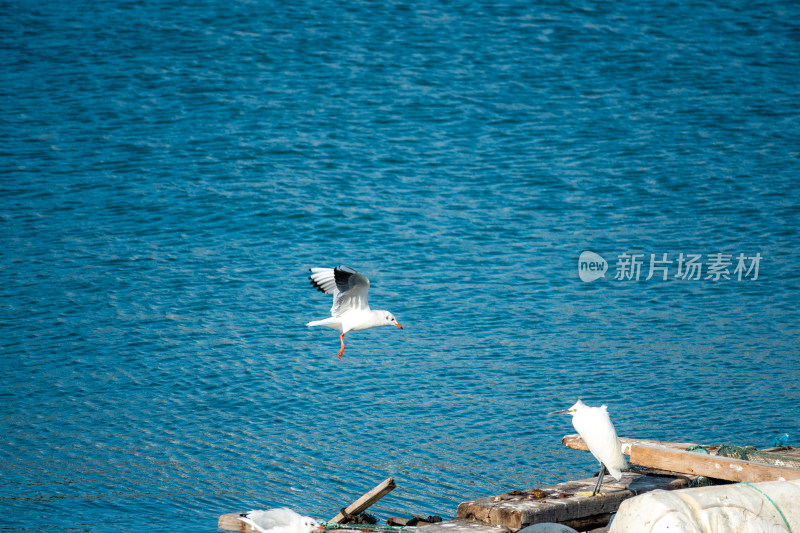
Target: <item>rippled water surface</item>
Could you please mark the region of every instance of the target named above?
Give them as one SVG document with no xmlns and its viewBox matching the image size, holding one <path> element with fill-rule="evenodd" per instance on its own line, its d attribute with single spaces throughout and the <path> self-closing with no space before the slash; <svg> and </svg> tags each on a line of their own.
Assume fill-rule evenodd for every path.
<svg viewBox="0 0 800 533">
<path fill-rule="evenodd" d="M 589 475 L 595 467 L 587 453 L 565 449 L 559 439 L 573 430 L 568 419 L 546 415 L 575 402 L 607 403 L 620 435 L 672 440 L 769 446 L 778 434 L 800 439 L 800 328 L 797 321 L 800 176 L 800 3 L 787 1 L 709 5 L 693 2 L 422 2 L 416 3 L 209 1 L 51 2 L 0 1 L 0 502 L 2 531 L 214 531 L 221 513 L 282 505 L 325 519 L 389 475 L 399 487 L 371 510 L 380 517 L 436 513 L 451 518 L 459 501 Z M 309 266 L 352 265 L 371 277 L 371 304 L 392 311 L 404 327 L 349 333 L 344 359 L 337 361 L 338 333 L 304 326 L 327 315 L 331 302 L 307 283 Z M 605 279 L 580 281 L 577 258 L 589 249 L 608 261 Z M 676 278 L 680 256 L 701 255 L 701 279 Z M 729 279 L 705 279 L 714 254 L 725 254 Z M 624 256 L 643 254 L 640 278 L 624 279 Z M 672 261 L 648 280 L 651 258 Z M 739 253 L 759 270 L 736 274 Z"/>
</svg>

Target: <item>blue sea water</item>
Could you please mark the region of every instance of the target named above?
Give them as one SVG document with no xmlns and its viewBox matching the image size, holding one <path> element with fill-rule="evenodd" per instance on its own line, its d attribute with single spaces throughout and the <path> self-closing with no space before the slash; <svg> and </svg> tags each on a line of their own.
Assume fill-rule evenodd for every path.
<svg viewBox="0 0 800 533">
<path fill-rule="evenodd" d="M 568 419 L 546 414 L 576 402 L 606 403 L 621 436 L 769 446 L 778 434 L 800 443 L 800 326 L 797 319 L 800 209 L 800 5 L 796 2 L 517 2 L 322 2 L 129 0 L 62 2 L 3 0 L 0 8 L 0 531 L 214 531 L 222 513 L 283 505 L 323 519 L 391 475 L 399 487 L 370 510 L 379 517 L 436 514 L 452 518 L 459 501 L 586 476 L 595 469 L 589 454 L 563 448 L 559 438 L 573 431 Z M 350 333 L 340 362 L 337 331 L 304 326 L 327 315 L 331 301 L 308 284 L 308 267 L 340 265 L 355 267 L 371 277 L 371 305 L 392 311 L 404 327 Z M 589 250 L 606 260 L 605 278 L 582 282 L 577 259 Z M 684 274 L 692 254 L 703 269 L 699 279 Z M 639 275 L 625 267 L 630 256 L 641 262 Z"/>
</svg>

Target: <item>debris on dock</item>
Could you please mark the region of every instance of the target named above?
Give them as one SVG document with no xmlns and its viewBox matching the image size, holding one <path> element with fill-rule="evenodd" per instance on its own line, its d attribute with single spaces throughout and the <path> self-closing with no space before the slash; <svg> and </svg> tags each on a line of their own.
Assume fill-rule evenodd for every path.
<svg viewBox="0 0 800 533">
<path fill-rule="evenodd" d="M 456 518 L 456 519 L 435 523 L 411 529 L 418 533 L 510 533 L 510 531 L 506 526 L 493 525 L 478 521 Z"/>
<path fill-rule="evenodd" d="M 387 519 L 387 525 L 392 526 L 399 526 L 403 527 L 414 526 L 422 526 L 442 522 L 442 517 L 437 515 L 432 516 L 430 515 L 426 517 L 415 516 L 410 519 L 408 519 L 397 517 L 391 517 Z"/>
<path fill-rule="evenodd" d="M 362 514 L 366 509 L 390 492 L 397 486 L 391 477 L 385 480 L 346 507 L 341 509 L 339 513 L 330 520 L 327 524 L 336 525 L 349 523 L 368 524 L 374 524 L 377 520 L 372 520 Z M 218 528 L 223 530 L 247 533 L 251 533 L 255 531 L 252 527 L 240 520 L 241 513 L 228 513 L 220 516 L 218 520 Z"/>
</svg>

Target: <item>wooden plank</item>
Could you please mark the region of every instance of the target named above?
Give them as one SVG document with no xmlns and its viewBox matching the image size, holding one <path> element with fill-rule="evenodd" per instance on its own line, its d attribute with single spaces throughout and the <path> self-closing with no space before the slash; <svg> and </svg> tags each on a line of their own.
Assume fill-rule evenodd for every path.
<svg viewBox="0 0 800 533">
<path fill-rule="evenodd" d="M 515 531 L 532 524 L 544 522 L 555 522 L 576 527 L 569 524 L 580 524 L 583 530 L 597 527 L 592 524 L 605 525 L 608 521 L 608 515 L 616 511 L 622 501 L 635 495 L 657 489 L 670 490 L 688 487 L 688 482 L 684 477 L 664 476 L 649 476 L 632 473 L 624 473 L 621 482 L 615 481 L 612 477 L 606 476 L 599 495 L 593 497 L 589 496 L 596 482 L 596 478 L 567 482 L 523 492 L 517 491 L 498 496 L 481 498 L 461 503 L 457 510 L 457 517 L 503 526 Z"/>
<path fill-rule="evenodd" d="M 737 459 L 644 445 L 635 445 L 631 447 L 630 462 L 634 464 L 688 474 L 697 475 L 736 482 L 755 482 L 800 479 L 800 469 L 781 467 Z"/>
<path fill-rule="evenodd" d="M 384 496 L 393 490 L 397 486 L 391 477 L 385 480 L 344 509 L 344 513 L 340 512 L 329 522 L 339 523 L 343 524 L 347 522 L 346 515 L 358 515 Z"/>
<path fill-rule="evenodd" d="M 682 443 L 666 442 L 647 439 L 639 439 L 619 437 L 622 453 L 629 456 L 632 445 L 645 445 L 680 450 L 684 450 L 697 445 L 692 443 Z M 572 449 L 588 451 L 588 447 L 580 436 L 576 434 L 567 435 L 562 438 L 562 444 Z M 714 454 L 718 446 L 703 446 Z"/>
<path fill-rule="evenodd" d="M 627 455 L 630 455 L 630 448 L 634 445 L 646 445 L 672 449 L 688 451 L 690 447 L 699 446 L 695 443 L 680 443 L 676 442 L 660 441 L 649 439 L 639 439 L 620 437 L 622 452 Z M 578 434 L 565 435 L 562 439 L 562 444 L 570 448 L 584 451 L 588 451 L 588 447 L 583 440 Z M 761 449 L 757 451 L 765 452 L 778 453 L 793 458 L 800 459 L 800 448 L 796 448 L 791 446 L 781 446 Z M 715 455 L 720 445 L 699 445 L 708 450 L 711 455 Z"/>
</svg>

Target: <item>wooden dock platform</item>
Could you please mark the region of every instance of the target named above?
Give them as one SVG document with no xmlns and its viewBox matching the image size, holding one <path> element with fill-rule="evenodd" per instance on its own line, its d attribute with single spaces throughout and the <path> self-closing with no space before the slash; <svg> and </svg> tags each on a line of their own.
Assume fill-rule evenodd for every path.
<svg viewBox="0 0 800 533">
<path fill-rule="evenodd" d="M 689 479 L 681 476 L 661 476 L 624 473 L 622 480 L 618 482 L 609 476 L 605 476 L 600 495 L 590 496 L 597 478 L 566 482 L 526 491 L 516 491 L 497 496 L 480 498 L 462 503 L 457 507 L 457 518 L 476 520 L 495 525 L 501 525 L 515 531 L 536 523 L 555 522 L 583 531 L 605 526 L 622 501 L 639 494 L 657 489 L 674 490 L 688 487 Z"/>
</svg>

